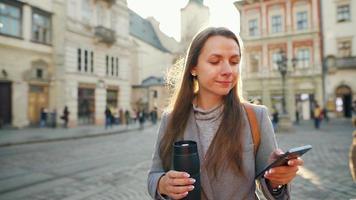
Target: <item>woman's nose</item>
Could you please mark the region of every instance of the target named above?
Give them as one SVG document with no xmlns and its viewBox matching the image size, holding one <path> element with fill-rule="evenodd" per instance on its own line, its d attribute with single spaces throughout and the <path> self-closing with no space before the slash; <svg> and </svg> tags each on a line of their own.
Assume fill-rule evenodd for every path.
<svg viewBox="0 0 356 200">
<path fill-rule="evenodd" d="M 232 68 L 229 62 L 223 62 L 222 70 L 222 74 L 225 75 L 231 75 L 232 73 Z"/>
</svg>

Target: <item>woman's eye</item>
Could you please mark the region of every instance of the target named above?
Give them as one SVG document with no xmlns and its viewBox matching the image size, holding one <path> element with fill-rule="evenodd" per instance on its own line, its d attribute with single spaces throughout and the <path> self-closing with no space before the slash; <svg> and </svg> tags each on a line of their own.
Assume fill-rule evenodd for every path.
<svg viewBox="0 0 356 200">
<path fill-rule="evenodd" d="M 218 61 L 210 61 L 208 62 L 214 65 L 218 64 L 220 62 Z"/>
</svg>

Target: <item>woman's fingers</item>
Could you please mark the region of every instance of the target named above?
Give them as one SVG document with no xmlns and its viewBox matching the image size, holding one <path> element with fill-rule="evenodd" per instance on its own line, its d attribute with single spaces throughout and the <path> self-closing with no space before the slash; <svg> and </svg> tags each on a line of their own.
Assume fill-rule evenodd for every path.
<svg viewBox="0 0 356 200">
<path fill-rule="evenodd" d="M 298 158 L 289 160 L 288 163 L 289 166 L 303 166 L 304 165 L 304 161 L 299 157 Z"/>
<path fill-rule="evenodd" d="M 185 197 L 188 193 L 188 192 L 193 190 L 194 188 L 195 187 L 191 185 L 189 186 L 168 186 L 167 189 L 169 193 L 168 192 L 168 196 L 172 197 L 174 199 L 181 199 Z"/>
<path fill-rule="evenodd" d="M 189 194 L 187 193 L 189 192 L 184 192 L 186 193 L 177 194 L 171 193 L 173 194 L 169 194 L 167 195 L 171 197 L 171 198 L 175 200 L 182 199 Z"/>
<path fill-rule="evenodd" d="M 173 178 L 172 180 L 171 178 L 169 184 L 171 185 L 178 186 L 191 185 L 195 183 L 195 180 L 192 178 Z"/>
<path fill-rule="evenodd" d="M 276 167 L 271 169 L 265 173 L 265 178 L 269 179 L 272 183 L 279 185 L 282 185 L 287 184 L 296 176 L 299 166 L 303 165 L 303 160 L 299 158 L 297 159 L 293 159 L 288 162 L 288 166 L 284 166 Z"/>
<path fill-rule="evenodd" d="M 187 178 L 191 176 L 187 173 L 185 172 L 173 171 L 175 170 L 171 170 L 165 174 L 170 178 Z"/>
<path fill-rule="evenodd" d="M 165 181 L 166 183 L 165 189 L 167 195 L 174 199 L 181 199 L 185 197 L 188 193 L 188 192 L 193 190 L 194 188 L 193 183 L 194 185 L 195 181 L 193 178 L 189 178 L 190 176 L 188 173 L 184 172 L 180 172 L 172 170 L 168 172 L 167 171 L 166 176 L 167 180 Z"/>
<path fill-rule="evenodd" d="M 191 191 L 194 189 L 194 186 L 190 185 L 191 186 L 168 186 L 167 189 L 169 193 L 179 194 Z"/>
</svg>

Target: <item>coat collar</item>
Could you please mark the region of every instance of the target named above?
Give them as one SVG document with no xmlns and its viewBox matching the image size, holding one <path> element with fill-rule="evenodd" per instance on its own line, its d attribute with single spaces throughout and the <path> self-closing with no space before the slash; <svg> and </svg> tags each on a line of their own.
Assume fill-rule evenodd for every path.
<svg viewBox="0 0 356 200">
<path fill-rule="evenodd" d="M 213 196 L 213 192 L 211 184 L 208 175 L 207 171 L 204 164 L 204 160 L 205 160 L 202 148 L 202 145 L 200 140 L 198 136 L 199 133 L 195 118 L 193 109 L 191 109 L 191 110 L 188 121 L 187 127 L 184 133 L 184 140 L 189 140 L 196 141 L 198 146 L 198 150 L 200 161 L 200 173 L 201 185 L 203 193 L 203 196 L 205 196 L 207 200 L 210 200 L 214 199 Z"/>
</svg>

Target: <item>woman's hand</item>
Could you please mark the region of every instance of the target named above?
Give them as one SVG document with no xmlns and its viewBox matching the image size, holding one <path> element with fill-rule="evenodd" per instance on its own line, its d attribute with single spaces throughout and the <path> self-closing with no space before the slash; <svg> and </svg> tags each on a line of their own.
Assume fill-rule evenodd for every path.
<svg viewBox="0 0 356 200">
<path fill-rule="evenodd" d="M 191 176 L 187 173 L 185 172 L 180 172 L 172 170 L 170 170 L 170 171 L 160 178 L 158 185 L 158 191 L 160 194 L 167 195 L 171 198 L 174 199 L 181 199 L 187 196 L 188 192 L 193 190 L 195 186 L 191 185 L 196 181 L 192 178 L 188 178 Z"/>
<path fill-rule="evenodd" d="M 285 166 L 275 167 L 269 170 L 265 173 L 264 177 L 268 179 L 270 183 L 271 188 L 275 189 L 276 188 L 281 185 L 283 185 L 287 184 L 292 181 L 293 178 L 295 177 L 298 170 L 299 166 L 302 166 L 304 162 L 299 156 L 298 158 L 289 160 L 288 162 L 288 166 Z M 279 149 L 276 149 L 271 155 L 269 159 L 269 161 L 273 161 L 282 154 L 283 154 L 283 151 Z"/>
</svg>

